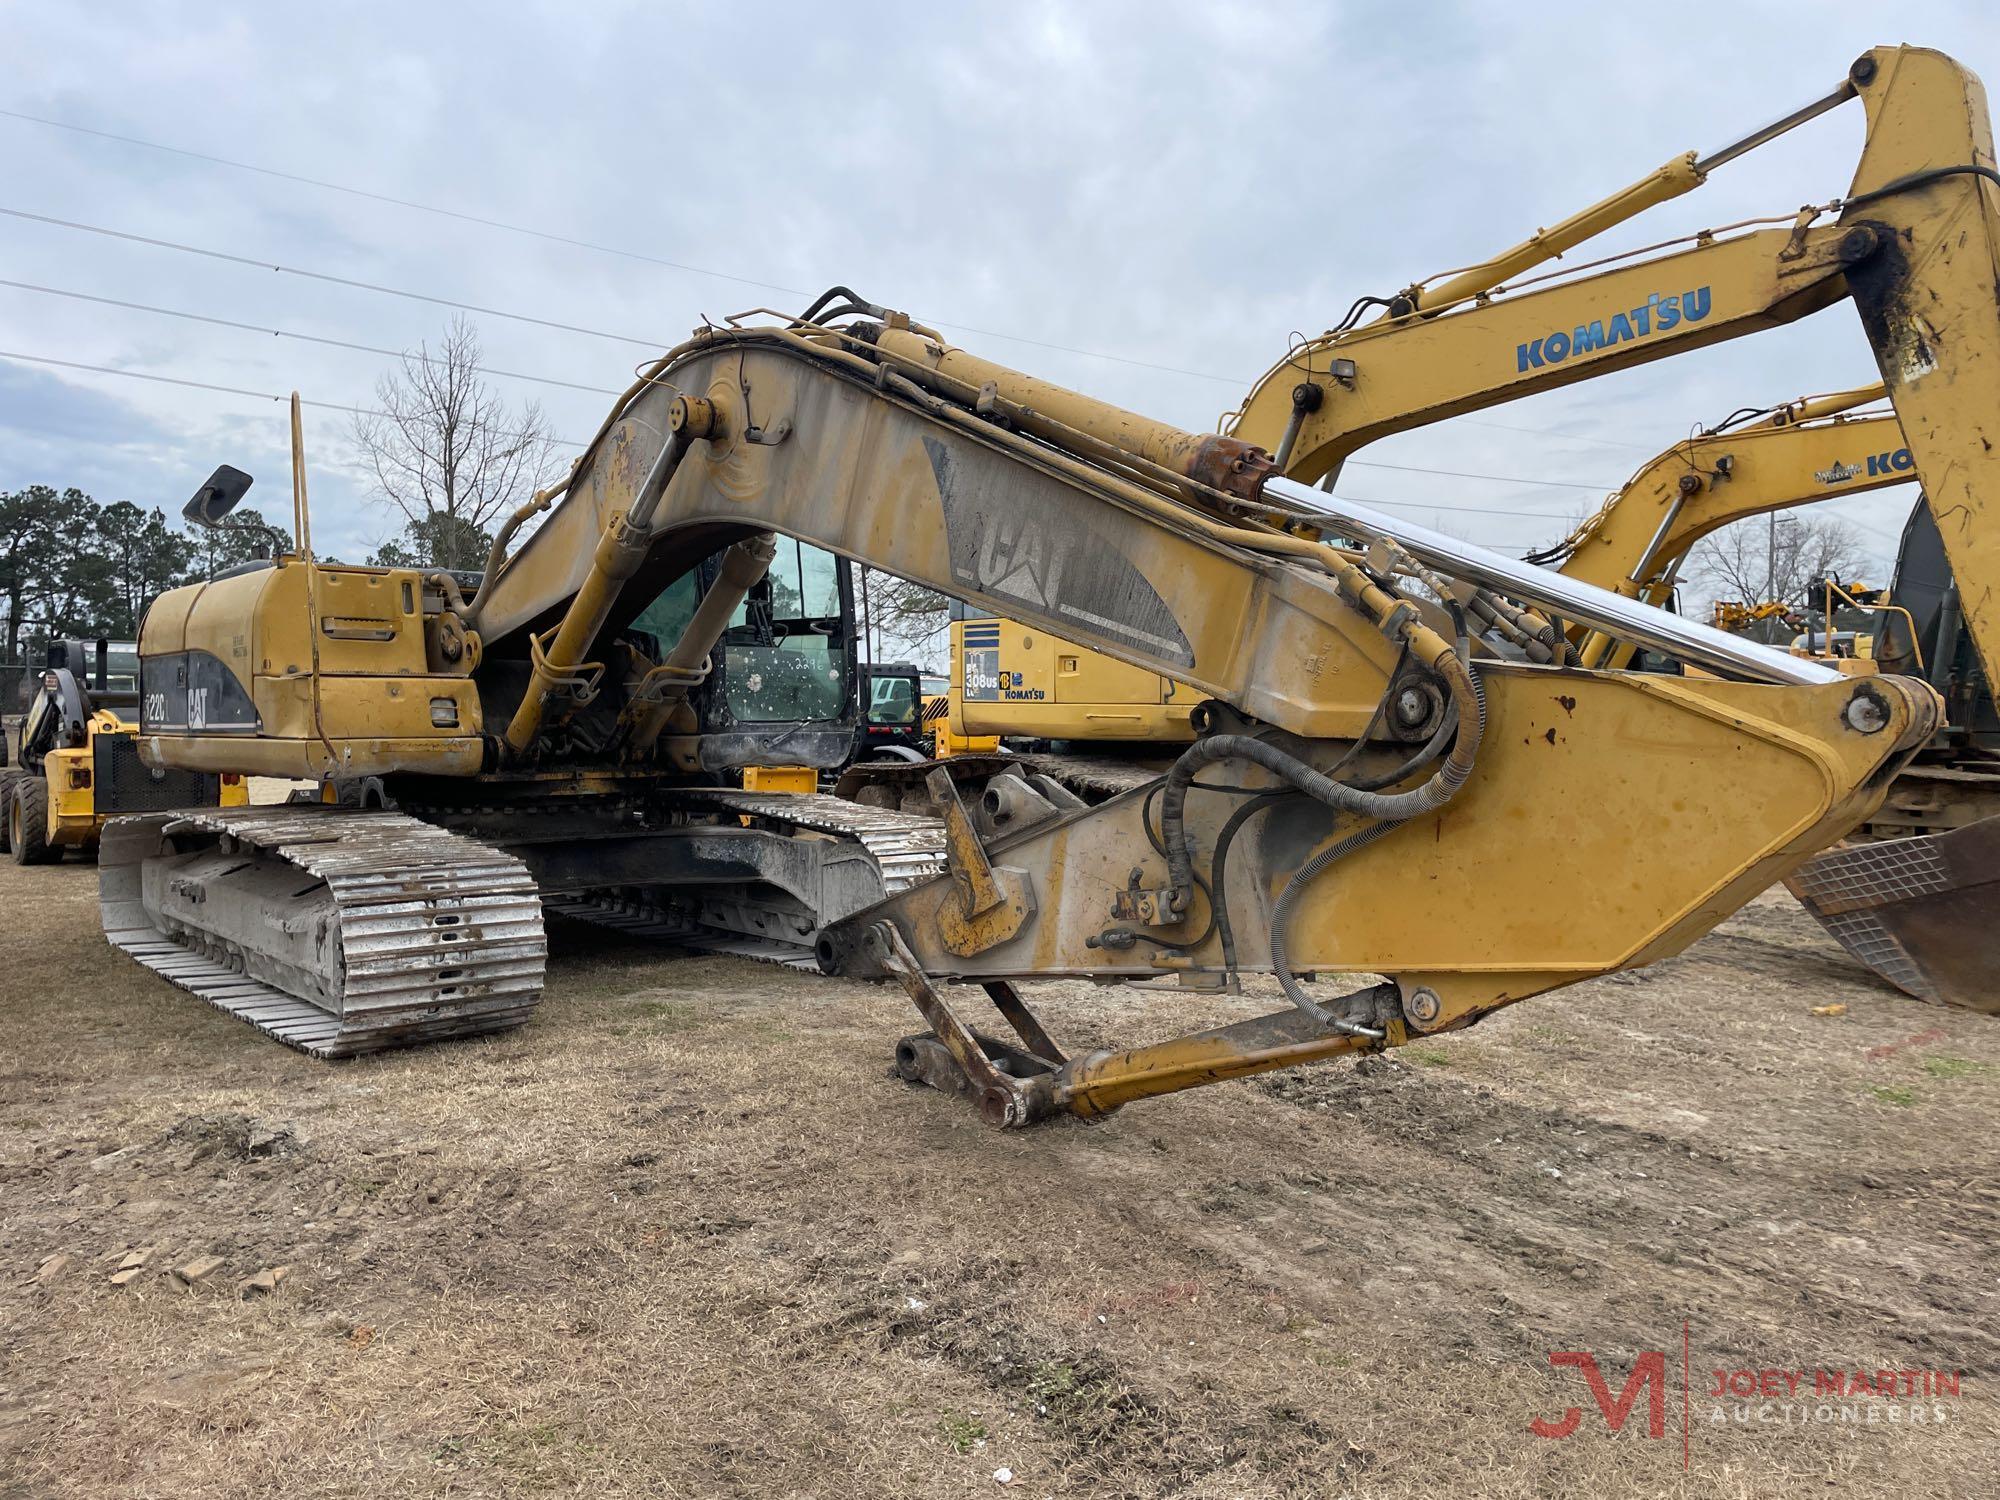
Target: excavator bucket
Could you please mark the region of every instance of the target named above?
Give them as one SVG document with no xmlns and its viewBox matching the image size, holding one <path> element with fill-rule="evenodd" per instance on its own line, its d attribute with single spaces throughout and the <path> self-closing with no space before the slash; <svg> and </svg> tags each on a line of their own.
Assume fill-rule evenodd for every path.
<svg viewBox="0 0 2000 1500">
<path fill-rule="evenodd" d="M 1842 846 L 1814 858 L 1785 882 L 1802 904 L 1856 959 L 1911 996 L 1990 1014 L 2000 1014 L 2000 818 L 1989 818 L 1945 833 Z"/>
</svg>

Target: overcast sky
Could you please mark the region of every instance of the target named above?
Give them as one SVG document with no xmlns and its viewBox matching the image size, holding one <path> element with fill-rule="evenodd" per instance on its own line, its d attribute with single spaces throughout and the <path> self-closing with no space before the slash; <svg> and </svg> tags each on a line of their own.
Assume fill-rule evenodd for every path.
<svg viewBox="0 0 2000 1500">
<path fill-rule="evenodd" d="M 539 317 L 621 339 L 476 317 L 491 366 L 607 390 L 706 317 L 766 304 L 792 310 L 834 281 L 916 314 L 980 353 L 1194 429 L 1209 430 L 1296 331 L 1321 331 L 1354 300 L 1490 254 L 1689 149 L 1709 149 L 1828 89 L 1868 45 L 1906 41 L 1940 48 L 2000 78 L 2000 10 L 1983 4 L 1581 5 L 1268 4 L 436 4 L 59 6 L 0 5 L 1 108 L 634 253 L 597 250 L 0 114 L 0 207 Z M 1733 410 L 1875 379 L 1859 324 L 1844 305 L 1797 325 L 1379 443 L 1360 458 L 1501 476 L 1455 479 L 1350 465 L 1342 490 L 1509 552 L 1552 541 L 1662 446 Z M 273 402 L 7 358 L 0 361 L 0 490 L 42 482 L 175 510 L 218 461 L 250 469 L 267 513 L 287 511 L 284 409 Z M 393 350 L 438 336 L 446 308 L 7 216 L 0 279 Z M 0 286 L 0 349 L 26 355 L 345 405 L 369 405 L 382 356 Z M 1823 200 L 1846 189 L 1862 133 L 1852 105 L 1715 174 L 1707 186 L 1613 232 L 1612 249 Z M 397 528 L 367 492 L 341 412 L 307 412 L 317 541 L 352 561 Z M 508 398 L 540 400 L 562 436 L 586 438 L 610 396 L 502 379 Z M 1839 505 L 1886 564 L 1913 492 L 1890 491 Z"/>
</svg>

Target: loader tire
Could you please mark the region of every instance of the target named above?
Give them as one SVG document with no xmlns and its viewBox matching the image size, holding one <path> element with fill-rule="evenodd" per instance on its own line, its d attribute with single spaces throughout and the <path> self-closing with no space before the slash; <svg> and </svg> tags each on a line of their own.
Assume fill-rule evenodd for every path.
<svg viewBox="0 0 2000 1500">
<path fill-rule="evenodd" d="M 14 785 L 23 773 L 16 770 L 0 770 L 0 855 L 11 851 L 10 827 Z"/>
<path fill-rule="evenodd" d="M 62 849 L 49 845 L 47 834 L 48 800 L 46 782 L 42 777 L 23 774 L 16 780 L 9 803 L 9 832 L 10 852 L 15 863 L 22 866 L 47 864 L 60 860 Z"/>
</svg>

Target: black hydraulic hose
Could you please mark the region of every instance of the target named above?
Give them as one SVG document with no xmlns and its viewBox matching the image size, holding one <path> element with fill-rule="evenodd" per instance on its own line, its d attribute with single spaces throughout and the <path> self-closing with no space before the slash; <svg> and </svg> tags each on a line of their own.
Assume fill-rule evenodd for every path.
<svg viewBox="0 0 2000 1500">
<path fill-rule="evenodd" d="M 1175 911 L 1185 911 L 1194 883 L 1184 819 L 1188 786 L 1202 767 L 1224 759 L 1244 759 L 1267 770 L 1303 793 L 1339 811 L 1382 821 L 1402 821 L 1425 814 L 1449 801 L 1471 775 L 1484 723 L 1483 689 L 1469 664 L 1455 657 L 1447 681 L 1460 708 L 1458 732 L 1447 760 L 1429 780 L 1408 792 L 1383 794 L 1334 781 L 1297 757 L 1269 742 L 1238 734 L 1213 735 L 1198 741 L 1179 757 L 1163 779 L 1161 822 L 1166 844 L 1170 903 Z"/>
<path fill-rule="evenodd" d="M 1355 778 L 1348 784 L 1361 791 L 1375 791 L 1403 780 L 1429 764 L 1441 751 L 1455 729 L 1458 721 L 1456 704 L 1449 705 L 1439 728 L 1428 741 L 1400 765 L 1389 771 Z"/>
<path fill-rule="evenodd" d="M 1365 750 L 1386 715 L 1394 686 L 1411 654 L 1410 642 L 1405 638 L 1398 656 L 1388 675 L 1388 682 L 1361 734 L 1337 762 L 1324 773 L 1330 779 L 1338 781 L 1343 773 Z"/>
<path fill-rule="evenodd" d="M 1343 318 L 1332 331 L 1337 334 L 1350 331 L 1363 311 L 1370 306 L 1388 309 L 1393 305 L 1392 300 L 1369 295 L 1364 295 L 1356 300 Z"/>
<path fill-rule="evenodd" d="M 1347 1034 L 1380 1039 L 1383 1032 L 1342 1019 L 1312 1000 L 1291 970 L 1285 939 L 1286 928 L 1297 901 L 1312 881 L 1339 860 L 1374 842 L 1418 814 L 1408 814 L 1378 821 L 1335 842 L 1306 863 L 1288 881 L 1273 909 L 1271 920 L 1271 961 L 1281 987 L 1296 1008 L 1319 1024 Z M 1483 734 L 1486 714 L 1485 690 L 1476 673 L 1469 672 L 1474 709 L 1470 739 L 1476 744 Z M 1419 763 L 1442 740 L 1444 728 L 1416 759 Z M 1445 772 L 1425 785 L 1433 785 Z"/>
<path fill-rule="evenodd" d="M 1306 887 L 1335 862 L 1385 836 L 1407 819 L 1374 823 L 1328 846 L 1300 868 L 1288 882 L 1273 909 L 1271 920 L 1271 961 L 1279 984 L 1292 1004 L 1316 1023 L 1342 1033 L 1381 1040 L 1383 1031 L 1340 1018 L 1313 1000 L 1293 974 L 1285 944 L 1285 932 L 1293 908 Z"/>
<path fill-rule="evenodd" d="M 1112 927 L 1086 940 L 1086 946 L 1127 946 L 1136 942 L 1145 942 L 1164 951 L 1191 952 L 1204 944 L 1211 933 L 1222 929 L 1225 953 L 1233 949 L 1233 941 L 1227 927 L 1227 912 L 1214 894 L 1218 887 L 1195 877 L 1210 905 L 1209 922 L 1195 938 L 1184 940 L 1167 940 L 1134 928 Z M 1152 808 L 1160 790 L 1157 780 L 1148 790 L 1141 807 L 1142 828 L 1153 850 L 1164 857 L 1165 848 L 1153 825 Z M 1195 783 L 1199 790 L 1244 795 L 1261 800 L 1273 798 L 1268 789 L 1209 783 Z M 1240 809 L 1225 826 L 1217 841 L 1219 854 L 1243 816 Z M 1278 797 L 1294 795 L 1282 792 Z"/>
<path fill-rule="evenodd" d="M 875 317 L 883 316 L 883 310 L 844 285 L 836 285 L 823 292 L 795 321 L 799 324 L 813 324 L 831 303 L 838 299 L 844 299 L 850 308 L 845 310 L 864 311 Z"/>
<path fill-rule="evenodd" d="M 1229 918 L 1226 894 L 1226 869 L 1229 850 L 1240 828 L 1256 813 L 1301 794 L 1290 790 L 1268 792 L 1234 811 L 1217 833 L 1207 889 L 1214 911 L 1211 926 L 1220 939 L 1226 971 L 1234 973 L 1237 968 L 1233 928 Z M 1428 765 L 1441 751 L 1457 724 L 1456 705 L 1450 705 L 1437 733 L 1411 757 L 1389 771 L 1357 778 L 1349 784 L 1368 792 L 1402 781 Z M 1156 841 L 1155 849 L 1164 853 Z"/>
<path fill-rule="evenodd" d="M 1265 792 L 1235 810 L 1219 829 L 1211 859 L 1209 879 L 1205 888 L 1212 907 L 1210 927 L 1219 936 L 1225 969 L 1232 974 L 1238 969 L 1233 929 L 1228 912 L 1226 875 L 1229 850 L 1242 826 L 1255 814 L 1301 794 L 1290 789 Z M 1456 705 L 1450 705 L 1438 731 L 1413 756 L 1389 771 L 1355 779 L 1350 785 L 1370 791 L 1400 782 L 1429 764 L 1440 752 L 1457 724 Z M 1154 838 L 1149 820 L 1147 831 L 1157 852 L 1165 853 L 1161 843 Z M 1336 775 L 1341 767 L 1337 766 L 1327 774 Z M 1194 784 L 1207 789 L 1206 782 Z M 1352 759 L 1352 751 L 1342 764 Z"/>
<path fill-rule="evenodd" d="M 1993 168 L 1977 164 L 1959 164 L 1916 171 L 1873 190 L 1844 199 L 1840 205 L 1843 211 L 1893 195 L 1918 188 L 1947 177 L 1961 175 L 1974 175 L 2000 186 L 2000 173 Z"/>
<path fill-rule="evenodd" d="M 1777 409 L 1774 405 L 1760 408 L 1740 407 L 1708 429 L 1702 436 L 1711 436 L 1718 435 L 1744 423 L 1771 415 Z"/>
<path fill-rule="evenodd" d="M 1212 924 L 1219 938 L 1226 972 L 1234 974 L 1237 969 L 1234 935 L 1227 908 L 1226 870 L 1229 850 L 1239 830 L 1255 814 L 1300 794 L 1286 790 L 1268 792 L 1236 808 L 1218 831 L 1211 863 L 1209 882 L 1210 899 L 1214 914 Z"/>
</svg>

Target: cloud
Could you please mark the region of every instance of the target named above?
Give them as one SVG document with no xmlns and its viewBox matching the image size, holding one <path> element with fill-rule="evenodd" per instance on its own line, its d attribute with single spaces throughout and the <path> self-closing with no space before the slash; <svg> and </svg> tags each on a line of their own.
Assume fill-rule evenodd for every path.
<svg viewBox="0 0 2000 1500">
<path fill-rule="evenodd" d="M 140 7 L 111 26 L 88 8 L 8 7 L 0 21 L 19 109 L 797 289 L 772 291 L 2 117 L 9 206 L 670 343 L 699 321 L 761 303 L 787 307 L 836 280 L 917 314 L 987 355 L 1188 427 L 1209 428 L 1298 331 L 1326 328 L 1353 300 L 1489 254 L 1691 148 L 1707 148 L 1826 89 L 1881 31 L 1880 6 L 1831 0 L 1811 12 L 1694 0 L 1667 13 L 1595 5 L 1040 4 L 994 13 L 935 4 L 489 7 Z M 1514 550 L 1540 544 L 1688 426 L 1738 408 L 1869 379 L 1873 366 L 1853 315 L 1840 309 L 1791 327 L 1378 443 L 1366 459 L 1579 482 L 1573 491 L 1380 470 L 1362 494 L 1417 504 L 1493 507 L 1467 531 Z M 264 504 L 285 463 L 282 407 L 77 373 L 25 376 L 12 366 L 0 484 L 73 482 L 174 504 L 218 460 L 262 467 Z M 438 335 L 446 310 L 46 226 L 7 223 L 11 278 L 395 349 Z M 381 358 L 0 289 L 6 348 L 338 403 L 367 404 Z M 1701 193 L 1654 210 L 1611 237 L 1625 247 L 1834 194 L 1845 187 L 1860 136 L 1853 108 L 1720 171 Z M 617 389 L 641 349 L 488 318 L 480 327 L 492 364 Z M 315 513 L 329 546 L 355 557 L 394 526 L 367 498 L 337 416 L 309 418 Z M 2000 21 L 1984 6 L 1948 4 L 1909 18 L 1914 38 L 1985 66 L 2000 58 Z M 604 397 L 534 389 L 565 435 L 594 430 Z M 1880 497 L 1841 507 L 1894 536 Z"/>
</svg>

